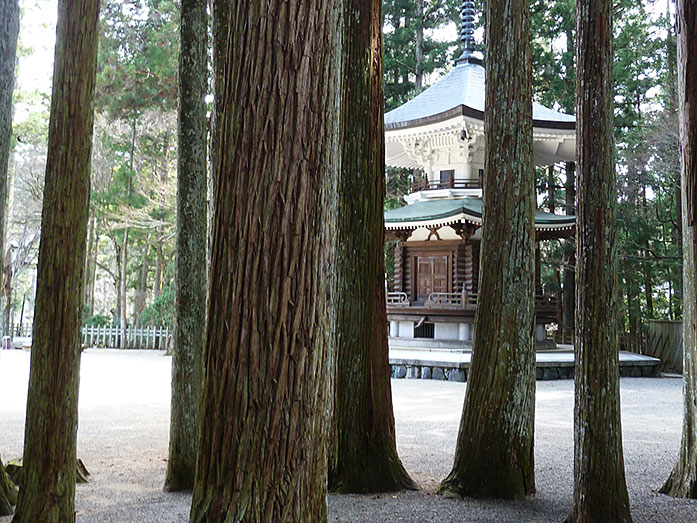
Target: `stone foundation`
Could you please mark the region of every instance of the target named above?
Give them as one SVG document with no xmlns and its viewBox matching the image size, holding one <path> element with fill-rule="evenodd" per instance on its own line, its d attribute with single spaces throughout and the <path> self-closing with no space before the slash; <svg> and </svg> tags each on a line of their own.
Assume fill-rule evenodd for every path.
<svg viewBox="0 0 697 523">
<path fill-rule="evenodd" d="M 420 365 L 396 363 L 391 363 L 391 378 L 424 379 L 431 379 L 445 381 L 466 382 L 469 371 L 469 365 L 456 364 L 452 366 Z M 556 366 L 547 364 L 536 368 L 536 380 L 574 379 L 574 366 L 561 364 Z M 620 377 L 661 377 L 660 365 L 642 365 L 629 363 L 620 365 Z"/>
</svg>

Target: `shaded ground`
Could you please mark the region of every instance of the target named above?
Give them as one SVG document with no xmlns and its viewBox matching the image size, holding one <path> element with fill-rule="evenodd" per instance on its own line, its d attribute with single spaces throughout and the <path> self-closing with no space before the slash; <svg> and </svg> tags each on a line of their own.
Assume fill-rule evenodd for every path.
<svg viewBox="0 0 697 523">
<path fill-rule="evenodd" d="M 330 521 L 358 522 L 405 521 L 409 522 L 542 521 L 562 521 L 571 504 L 573 439 L 573 384 L 572 380 L 537 382 L 536 461 L 537 495 L 521 502 L 502 502 L 444 499 L 434 494 L 439 482 L 451 468 L 465 384 L 427 380 L 393 380 L 399 451 L 409 472 L 422 487 L 420 492 L 367 496 L 329 496 Z M 118 351 L 85 350 L 82 365 L 78 451 L 92 474 L 92 482 L 77 486 L 77 520 L 83 522 L 187 522 L 191 495 L 162 493 L 166 467 L 171 359 L 157 351 Z M 680 379 L 622 378 L 623 429 L 628 486 L 635 522 L 684 522 L 697 520 L 697 502 L 672 499 L 654 492 L 668 475 L 679 446 L 682 409 Z M 21 455 L 29 360 L 28 351 L 0 351 L 0 453 L 6 461 Z M 0 518 L 0 523 L 9 523 L 10 518 Z"/>
</svg>

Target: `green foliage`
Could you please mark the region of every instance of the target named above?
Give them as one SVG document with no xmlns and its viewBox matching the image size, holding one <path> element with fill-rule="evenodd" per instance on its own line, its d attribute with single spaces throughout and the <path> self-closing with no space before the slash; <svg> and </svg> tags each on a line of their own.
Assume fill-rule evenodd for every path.
<svg viewBox="0 0 697 523">
<path fill-rule="evenodd" d="M 107 326 L 111 325 L 113 319 L 111 315 L 104 314 L 103 312 L 98 313 L 88 317 L 89 311 L 89 306 L 85 305 L 83 308 L 83 324 L 86 326 Z"/>
<path fill-rule="evenodd" d="M 451 66 L 457 50 L 457 41 L 438 41 L 433 32 L 455 22 L 459 24 L 461 0 L 423 0 L 423 12 L 419 12 L 417 0 L 383 0 L 384 29 L 384 54 L 385 102 L 386 110 L 390 110 L 404 103 L 413 96 L 417 69 L 426 74 Z M 418 65 L 416 55 L 417 29 L 421 25 L 424 31 L 423 48 L 423 62 Z"/>
<path fill-rule="evenodd" d="M 575 108 L 575 83 L 576 79 L 575 58 L 575 0 L 556 0 L 552 1 L 534 0 L 531 4 L 531 45 L 533 69 L 533 86 L 535 99 L 544 105 L 551 107 L 558 107 L 564 112 L 573 113 Z"/>
<path fill-rule="evenodd" d="M 163 110 L 173 110 L 176 106 L 177 90 L 178 36 L 178 6 L 172 0 L 129 0 L 121 1 L 109 0 L 103 3 L 100 21 L 101 36 L 99 50 L 96 107 L 98 111 L 105 111 L 117 118 L 130 118 L 148 108 L 157 107 Z"/>
<path fill-rule="evenodd" d="M 141 316 L 141 324 L 146 325 L 165 326 L 173 329 L 174 319 L 174 285 L 167 285 L 159 296 L 150 305 L 146 306 Z"/>
<path fill-rule="evenodd" d="M 614 3 L 615 31 L 615 139 L 617 146 L 618 201 L 617 211 L 620 289 L 623 323 L 628 330 L 635 331 L 649 317 L 677 319 L 680 315 L 680 251 L 679 218 L 676 200 L 678 175 L 677 118 L 674 108 L 674 82 L 675 40 L 666 17 L 656 19 L 643 3 L 621 0 Z M 575 25 L 575 2 L 571 0 L 536 1 L 531 4 L 532 51 L 535 97 L 543 104 L 573 113 L 575 105 L 575 69 L 574 65 Z M 557 247 L 548 242 L 543 259 L 543 285 L 550 290 L 557 288 L 555 268 L 560 267 L 561 256 Z M 546 173 L 538 173 L 538 185 L 542 208 L 549 209 L 549 184 Z M 556 208 L 564 200 L 563 176 L 555 175 Z"/>
</svg>

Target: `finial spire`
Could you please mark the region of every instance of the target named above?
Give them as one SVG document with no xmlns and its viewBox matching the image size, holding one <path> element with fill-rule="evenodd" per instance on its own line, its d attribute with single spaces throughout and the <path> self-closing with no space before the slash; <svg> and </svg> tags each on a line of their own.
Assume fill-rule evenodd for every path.
<svg viewBox="0 0 697 523">
<path fill-rule="evenodd" d="M 473 53 L 475 49 L 474 46 L 475 12 L 475 6 L 473 1 L 463 0 L 461 8 L 461 40 L 463 48 L 462 55 L 456 60 L 456 64 L 463 62 L 469 62 L 476 61 L 477 63 L 481 63 L 480 59 L 475 58 Z"/>
<path fill-rule="evenodd" d="M 463 45 L 463 53 L 472 52 L 474 51 L 474 23 L 475 11 L 474 2 L 472 1 L 463 0 L 461 10 L 461 41 Z"/>
</svg>

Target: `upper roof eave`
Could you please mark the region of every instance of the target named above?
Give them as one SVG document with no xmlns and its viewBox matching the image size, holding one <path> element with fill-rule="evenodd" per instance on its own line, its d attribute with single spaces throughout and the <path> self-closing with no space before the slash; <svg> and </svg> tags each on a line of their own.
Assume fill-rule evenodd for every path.
<svg viewBox="0 0 697 523">
<path fill-rule="evenodd" d="M 460 116 L 464 116 L 478 119 L 484 121 L 484 111 L 477 110 L 462 104 L 446 111 L 426 117 L 410 120 L 385 124 L 385 131 L 408 129 L 441 122 Z M 537 128 L 561 130 L 576 130 L 576 121 L 557 121 L 533 119 L 533 127 Z"/>
</svg>

